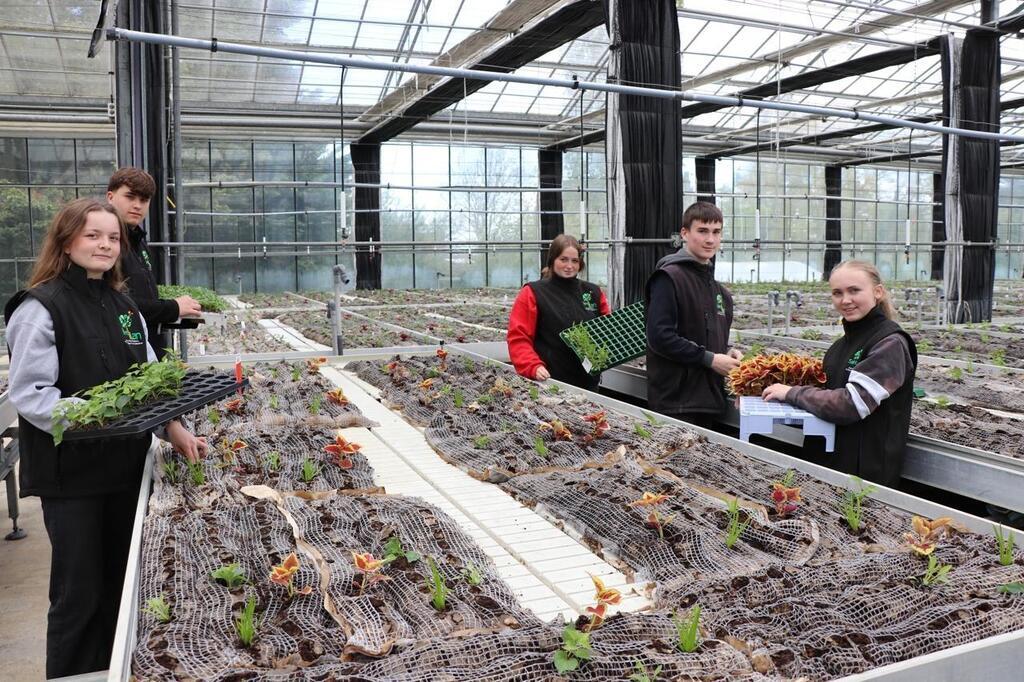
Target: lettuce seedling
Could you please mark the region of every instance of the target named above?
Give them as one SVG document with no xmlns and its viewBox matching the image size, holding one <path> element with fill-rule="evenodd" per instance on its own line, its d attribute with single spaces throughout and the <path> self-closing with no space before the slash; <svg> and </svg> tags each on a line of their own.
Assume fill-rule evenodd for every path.
<svg viewBox="0 0 1024 682">
<path fill-rule="evenodd" d="M 464 405 L 464 398 L 461 389 L 455 389 L 453 394 L 454 406 L 457 408 L 462 408 Z"/>
<path fill-rule="evenodd" d="M 1004 534 L 1002 526 L 993 526 L 998 550 L 1000 564 L 1004 566 L 1012 565 L 1014 558 L 1013 552 L 1015 543 L 1015 536 L 1011 531 Z"/>
<path fill-rule="evenodd" d="M 209 422 L 215 427 L 219 425 L 221 418 L 220 412 L 215 408 L 210 408 L 207 413 L 207 417 Z"/>
<path fill-rule="evenodd" d="M 384 549 L 384 553 L 382 561 L 385 563 L 390 563 L 400 558 L 404 558 L 408 563 L 412 564 L 422 558 L 420 554 L 414 551 L 404 549 L 400 538 L 396 535 L 392 535 L 385 544 Z"/>
<path fill-rule="evenodd" d="M 535 401 L 539 400 L 539 389 L 535 386 L 530 386 L 528 390 L 529 396 L 532 401 Z"/>
<path fill-rule="evenodd" d="M 938 563 L 934 554 L 928 555 L 928 565 L 923 575 L 918 579 L 923 586 L 927 587 L 948 582 L 948 575 L 952 567 L 951 565 Z"/>
<path fill-rule="evenodd" d="M 235 628 L 241 642 L 245 647 L 249 647 L 254 640 L 259 625 L 258 620 L 255 614 L 256 601 L 254 595 L 250 595 L 246 600 L 246 604 L 239 618 L 235 620 Z"/>
<path fill-rule="evenodd" d="M 244 572 L 238 563 L 232 563 L 220 567 L 211 572 L 211 576 L 214 580 L 222 583 L 230 589 L 238 587 L 246 583 L 247 579 Z"/>
<path fill-rule="evenodd" d="M 646 439 L 650 438 L 652 434 L 643 424 L 639 422 L 634 422 L 634 432 L 642 438 Z"/>
<path fill-rule="evenodd" d="M 634 667 L 637 671 L 633 673 L 628 678 L 630 682 L 657 682 L 663 666 L 661 665 L 656 666 L 653 671 L 648 671 L 647 667 L 638 660 L 634 660 Z"/>
<path fill-rule="evenodd" d="M 280 453 L 277 451 L 272 451 L 266 455 L 265 461 L 270 471 L 275 472 L 279 470 L 281 464 Z"/>
<path fill-rule="evenodd" d="M 700 643 L 699 634 L 699 625 L 701 609 L 699 605 L 694 605 L 687 617 L 683 618 L 678 613 L 674 613 L 672 619 L 677 631 L 677 645 L 680 650 L 685 653 L 691 653 L 697 649 Z"/>
<path fill-rule="evenodd" d="M 480 586 L 484 581 L 484 575 L 475 564 L 470 563 L 466 568 L 461 569 L 460 573 L 466 581 L 466 582 L 472 586 Z"/>
<path fill-rule="evenodd" d="M 301 366 L 296 364 L 297 365 L 292 365 L 291 370 L 291 378 L 293 382 L 298 382 L 301 377 L 302 370 Z"/>
<path fill-rule="evenodd" d="M 740 508 L 739 510 L 738 498 L 735 497 L 727 503 L 728 524 L 725 537 L 725 543 L 728 549 L 732 549 L 742 534 L 750 524 L 749 520 L 741 524 L 739 520 Z"/>
<path fill-rule="evenodd" d="M 442 574 L 441 574 L 433 557 L 428 557 L 427 559 L 431 574 L 431 603 L 436 610 L 441 611 L 445 610 L 447 596 L 449 591 Z"/>
<path fill-rule="evenodd" d="M 593 654 L 589 640 L 589 633 L 581 632 L 570 625 L 563 630 L 562 637 L 562 646 L 554 655 L 554 666 L 559 674 L 564 674 L 578 669 L 582 662 L 590 660 Z"/>
<path fill-rule="evenodd" d="M 162 593 L 160 596 L 148 599 L 146 605 L 142 610 L 145 613 L 151 616 L 157 621 L 165 624 L 171 621 L 172 618 L 170 606 L 166 601 Z"/>
<path fill-rule="evenodd" d="M 320 471 L 319 465 L 308 457 L 303 460 L 301 471 L 301 477 L 303 481 L 308 484 L 319 475 Z"/>
<path fill-rule="evenodd" d="M 852 476 L 851 480 L 858 486 L 857 490 L 847 490 L 844 495 L 843 501 L 841 507 L 844 517 L 852 531 L 859 532 L 862 520 L 863 502 L 871 493 L 877 490 L 877 486 L 871 485 L 865 486 L 863 480 L 856 476 Z"/>
<path fill-rule="evenodd" d="M 488 447 L 490 443 L 490 437 L 487 435 L 479 435 L 474 438 L 474 448 L 479 449 L 484 449 Z"/>
<path fill-rule="evenodd" d="M 1024 594 L 1024 583 L 1020 582 L 1013 582 L 1000 585 L 998 589 L 999 592 L 1005 594 Z"/>
<path fill-rule="evenodd" d="M 275 410 L 279 408 L 279 400 L 277 395 L 271 395 L 268 401 L 268 404 L 270 408 Z"/>
<path fill-rule="evenodd" d="M 309 410 L 310 414 L 315 415 L 319 415 L 321 408 L 323 399 L 320 394 L 315 394 L 312 398 L 309 405 Z"/>
</svg>

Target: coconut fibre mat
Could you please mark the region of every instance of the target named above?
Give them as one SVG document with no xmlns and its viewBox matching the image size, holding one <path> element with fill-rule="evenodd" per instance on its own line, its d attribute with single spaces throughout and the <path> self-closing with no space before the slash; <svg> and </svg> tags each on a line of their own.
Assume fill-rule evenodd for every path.
<svg viewBox="0 0 1024 682">
<path fill-rule="evenodd" d="M 725 576 L 748 573 L 773 564 L 801 564 L 813 555 L 818 543 L 817 525 L 810 519 L 786 519 L 771 521 L 759 505 L 743 504 L 740 517 L 748 525 L 732 548 L 727 548 L 724 539 L 729 520 L 725 501 L 656 470 L 646 470 L 636 462 L 625 460 L 608 467 L 576 472 L 571 471 L 519 476 L 500 486 L 520 501 L 549 517 L 565 523 L 581 536 L 586 544 L 640 580 L 663 581 L 678 577 Z M 645 492 L 668 494 L 668 498 L 655 508 L 630 505 L 641 498 Z M 665 538 L 647 520 L 654 509 L 659 514 Z"/>
<path fill-rule="evenodd" d="M 264 485 L 283 491 L 299 490 L 320 491 L 339 489 L 365 489 L 374 487 L 373 470 L 363 454 L 357 452 L 348 457 L 352 468 L 342 468 L 323 448 L 334 441 L 337 432 L 332 428 L 296 422 L 286 425 L 251 423 L 246 422 L 219 430 L 208 437 L 209 453 L 198 465 L 203 473 L 203 482 L 199 484 L 193 479 L 183 458 L 167 449 L 162 449 L 154 471 L 156 479 L 150 502 L 151 513 L 167 513 L 181 508 L 198 509 L 236 505 L 242 502 L 241 487 L 249 485 Z M 172 463 L 177 472 L 173 478 L 164 463 Z M 315 474 L 308 482 L 303 475 L 304 465 L 307 472 Z M 245 446 L 235 450 L 239 441 Z"/>
</svg>

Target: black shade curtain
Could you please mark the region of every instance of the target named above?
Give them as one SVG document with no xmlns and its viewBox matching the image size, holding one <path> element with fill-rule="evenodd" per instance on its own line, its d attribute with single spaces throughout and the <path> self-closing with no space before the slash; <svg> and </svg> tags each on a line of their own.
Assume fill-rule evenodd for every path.
<svg viewBox="0 0 1024 682">
<path fill-rule="evenodd" d="M 716 202 L 716 177 L 715 173 L 716 169 L 716 159 L 704 156 L 695 158 L 695 167 L 696 187 L 698 195 L 696 200 L 714 203 Z"/>
<path fill-rule="evenodd" d="M 841 262 L 842 256 L 841 243 L 842 239 L 841 210 L 842 166 L 830 165 L 825 167 L 825 184 L 826 190 L 825 213 L 825 238 L 828 243 L 825 249 L 823 271 L 823 278 L 827 280 L 835 266 Z"/>
<path fill-rule="evenodd" d="M 365 183 L 375 185 L 371 187 L 356 187 L 354 191 L 355 229 L 355 239 L 359 242 L 373 241 L 379 243 L 381 239 L 380 218 L 380 160 L 381 148 L 380 144 L 368 144 L 352 143 L 350 147 L 355 183 Z M 356 252 L 356 289 L 381 289 L 381 255 L 379 249 L 369 250 L 361 246 Z"/>
<path fill-rule="evenodd" d="M 561 192 L 540 192 L 540 211 L 541 239 L 545 241 L 551 240 L 564 232 L 563 197 Z M 562 188 L 563 158 L 563 152 L 542 149 L 538 151 L 539 183 L 540 189 L 558 189 Z M 542 269 L 546 259 L 546 249 L 541 248 L 540 255 Z"/>
<path fill-rule="evenodd" d="M 998 191 L 1000 172 L 1000 149 L 998 141 L 944 135 L 943 166 L 946 170 L 952 144 L 957 145 L 957 171 L 955 179 L 946 178 L 947 193 L 955 190 L 960 216 L 960 238 L 965 242 L 979 244 L 964 247 L 959 269 L 961 305 L 947 295 L 947 302 L 954 313 L 949 321 L 953 323 L 991 321 L 995 263 L 995 252 L 991 243 L 997 236 Z M 959 110 L 949 124 L 969 129 L 998 132 L 1000 128 L 1000 66 L 999 33 L 971 30 L 963 38 L 962 49 L 954 52 L 952 59 L 959 59 L 959 68 L 951 72 L 951 47 L 948 41 L 943 42 L 943 117 L 952 116 L 952 98 L 957 98 Z M 956 235 L 954 231 L 946 230 L 951 242 Z"/>
<path fill-rule="evenodd" d="M 166 86 L 167 82 L 163 46 L 152 44 L 142 45 L 145 72 L 147 105 L 142 113 L 146 120 L 146 158 L 148 162 L 145 170 L 153 177 L 157 190 L 152 209 L 147 216 L 148 239 L 169 241 L 168 217 L 165 211 L 168 180 L 168 151 L 171 141 L 167 131 L 166 112 L 169 104 Z M 165 33 L 162 3 L 143 2 L 140 9 L 143 25 L 139 30 L 160 34 Z M 173 281 L 174 266 L 167 272 L 164 258 L 157 258 L 154 267 L 157 282 L 168 283 Z"/>
<path fill-rule="evenodd" d="M 944 173 L 934 173 L 933 178 L 933 202 L 932 219 L 931 240 L 933 244 L 931 251 L 931 278 L 937 280 L 943 279 L 945 248 L 939 243 L 945 241 L 945 178 Z"/>
<path fill-rule="evenodd" d="M 618 99 L 622 145 L 622 172 L 625 189 L 625 234 L 635 238 L 666 238 L 679 231 L 682 214 L 682 139 L 678 102 L 667 99 L 621 95 Z M 620 42 L 611 48 L 621 50 L 619 78 L 624 83 L 679 89 L 681 81 L 679 53 L 680 44 L 675 0 L 619 1 L 605 5 L 616 8 Z M 631 245 L 625 252 L 623 284 L 624 303 L 628 304 L 642 298 L 645 284 L 657 261 L 669 249 L 652 245 Z"/>
</svg>

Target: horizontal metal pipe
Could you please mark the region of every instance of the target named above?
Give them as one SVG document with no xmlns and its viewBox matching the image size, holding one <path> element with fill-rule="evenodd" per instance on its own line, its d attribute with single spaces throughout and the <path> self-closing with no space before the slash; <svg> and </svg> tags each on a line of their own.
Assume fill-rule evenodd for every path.
<svg viewBox="0 0 1024 682">
<path fill-rule="evenodd" d="M 376 188 L 394 190 L 438 191 L 443 192 L 503 192 L 507 193 L 548 192 L 552 193 L 563 192 L 579 192 L 579 187 L 545 188 L 532 187 L 470 186 L 432 186 L 406 185 L 390 183 L 360 183 L 333 181 L 276 181 L 243 180 L 235 181 L 186 182 L 182 185 L 187 188 L 233 188 L 256 187 L 286 187 L 301 188 L 306 187 L 319 188 L 323 187 L 366 188 Z M 586 187 L 587 193 L 605 193 L 606 189 L 601 189 Z"/>
<path fill-rule="evenodd" d="M 460 209 L 451 209 L 398 208 L 394 209 L 328 209 L 293 211 L 247 212 L 220 212 L 184 211 L 185 215 L 216 217 L 251 217 L 297 215 L 338 214 L 343 213 L 413 213 L 433 213 L 499 215 L 578 215 L 580 211 L 507 211 Z M 588 211 L 587 215 L 606 215 L 604 211 Z M 169 215 L 174 215 L 176 211 L 169 211 Z"/>
<path fill-rule="evenodd" d="M 421 246 L 436 246 L 485 247 L 504 245 L 540 246 L 549 244 L 551 240 L 512 240 L 498 241 L 476 240 L 390 240 L 384 241 L 263 241 L 195 242 L 150 242 L 151 246 L 182 248 L 228 247 L 321 246 L 371 247 L 416 245 Z M 793 245 L 844 247 L 865 246 L 892 246 L 905 247 L 907 242 L 901 241 L 884 242 L 874 241 L 809 240 L 759 240 L 760 246 L 775 245 L 782 247 Z M 586 239 L 587 245 L 603 245 L 620 244 L 633 245 L 674 243 L 675 238 L 636 238 L 628 237 L 624 239 Z M 953 246 L 996 246 L 994 242 L 913 241 L 909 244 L 914 247 Z M 754 245 L 754 240 L 750 239 L 722 240 L 725 245 Z M 1024 243 L 1001 243 L 997 246 L 1024 246 Z"/>
<path fill-rule="evenodd" d="M 404 63 L 382 62 L 341 56 L 244 45 L 235 43 L 156 34 L 115 28 L 109 28 L 106 35 L 109 40 L 123 40 L 204 50 L 256 55 L 264 57 L 365 69 L 417 73 L 464 79 L 509 82 L 639 96 L 710 103 L 725 106 L 748 106 L 761 109 L 798 112 L 830 117 L 869 121 L 903 127 L 980 139 L 1024 142 L 1024 136 L 979 131 L 912 121 L 855 110 L 846 110 L 784 102 L 757 100 L 734 97 L 578 80 L 570 80 L 536 77 L 518 74 Z"/>
</svg>

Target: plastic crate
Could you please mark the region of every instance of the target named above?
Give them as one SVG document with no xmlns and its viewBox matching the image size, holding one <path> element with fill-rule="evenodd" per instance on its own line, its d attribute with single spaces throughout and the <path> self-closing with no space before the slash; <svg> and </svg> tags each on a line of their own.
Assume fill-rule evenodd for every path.
<svg viewBox="0 0 1024 682">
<path fill-rule="evenodd" d="M 603 316 L 580 323 L 588 332 L 595 345 L 599 348 L 608 348 L 608 364 L 600 368 L 588 367 L 589 363 L 567 340 L 567 330 L 560 331 L 560 338 L 574 351 L 590 374 L 595 375 L 606 369 L 619 365 L 646 354 L 647 348 L 645 317 L 645 306 L 642 300 Z"/>
<path fill-rule="evenodd" d="M 63 441 L 69 441 L 123 438 L 141 435 L 179 416 L 201 408 L 249 385 L 247 378 L 238 383 L 233 375 L 208 371 L 188 372 L 183 379 L 181 389 L 177 396 L 164 398 L 141 406 L 102 427 L 81 429 L 69 429 L 64 432 Z"/>
<path fill-rule="evenodd" d="M 775 401 L 766 401 L 756 396 L 742 396 L 740 400 L 740 440 L 748 442 L 752 434 L 771 435 L 775 421 L 792 426 L 800 425 L 805 435 L 819 435 L 825 438 L 825 452 L 834 452 L 835 424 L 825 421 L 804 410 L 788 404 Z"/>
</svg>

